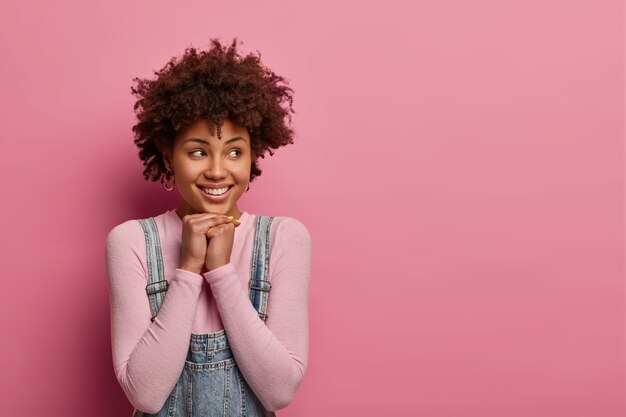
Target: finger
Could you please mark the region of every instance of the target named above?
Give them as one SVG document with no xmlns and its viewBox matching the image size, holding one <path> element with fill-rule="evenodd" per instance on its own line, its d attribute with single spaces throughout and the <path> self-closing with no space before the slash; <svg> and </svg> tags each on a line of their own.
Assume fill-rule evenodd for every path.
<svg viewBox="0 0 626 417">
<path fill-rule="evenodd" d="M 217 233 L 222 233 L 228 231 L 232 231 L 236 227 L 234 223 L 230 222 L 219 224 L 218 225 L 210 227 L 209 230 L 213 230 Z"/>
<path fill-rule="evenodd" d="M 210 228 L 204 232 L 205 235 L 210 238 L 219 236 L 229 231 L 229 229 L 234 229 L 234 225 L 232 223 L 229 223 L 225 224 L 221 224 Z"/>
<path fill-rule="evenodd" d="M 236 223 L 240 223 L 240 219 L 237 219 L 233 216 L 219 213 L 215 213 L 209 212 L 211 213 L 198 213 L 190 215 L 188 215 L 190 220 L 194 221 L 192 222 L 207 220 L 205 219 L 215 218 L 213 219 L 223 218 L 231 220 L 235 222 Z"/>
<path fill-rule="evenodd" d="M 206 213 L 199 213 L 189 214 L 183 217 L 183 220 L 186 220 L 190 222 L 195 222 L 200 221 L 211 218 L 215 218 L 228 217 L 225 215 L 220 213 L 208 212 Z"/>
<path fill-rule="evenodd" d="M 228 223 L 232 223 L 234 219 L 230 219 L 223 215 L 216 215 L 218 216 L 213 216 L 205 218 L 197 218 L 189 221 L 189 227 L 195 230 L 205 230 L 210 227 L 214 227 L 218 225 Z"/>
<path fill-rule="evenodd" d="M 220 213 L 196 213 L 194 214 L 188 215 L 183 218 L 187 228 L 191 229 L 193 233 L 201 234 L 206 236 L 206 233 L 210 228 L 215 227 L 221 224 L 232 224 L 236 228 L 240 223 L 240 221 L 236 221 L 235 219 Z"/>
</svg>

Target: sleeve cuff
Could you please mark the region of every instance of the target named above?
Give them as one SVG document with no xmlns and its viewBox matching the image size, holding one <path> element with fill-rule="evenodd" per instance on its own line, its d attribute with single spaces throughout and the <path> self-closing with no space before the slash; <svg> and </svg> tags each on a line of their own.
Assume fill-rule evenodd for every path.
<svg viewBox="0 0 626 417">
<path fill-rule="evenodd" d="M 176 268 L 175 273 L 174 275 L 179 279 L 184 280 L 183 281 L 195 284 L 197 286 L 201 286 L 203 282 L 202 276 L 200 275 L 184 269 Z"/>
<path fill-rule="evenodd" d="M 204 273 L 203 276 L 209 284 L 214 283 L 233 274 L 236 274 L 236 270 L 231 262 L 230 262 L 222 266 L 212 270 Z"/>
</svg>

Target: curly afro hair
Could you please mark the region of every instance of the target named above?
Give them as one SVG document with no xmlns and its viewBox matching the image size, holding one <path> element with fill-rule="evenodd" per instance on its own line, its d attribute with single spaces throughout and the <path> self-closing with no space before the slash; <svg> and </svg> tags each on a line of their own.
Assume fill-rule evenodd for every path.
<svg viewBox="0 0 626 417">
<path fill-rule="evenodd" d="M 217 127 L 217 137 L 221 140 L 221 126 L 225 118 L 247 129 L 250 136 L 252 155 L 250 182 L 263 171 L 257 165 L 259 156 L 263 158 L 266 151 L 273 155 L 273 149 L 293 143 L 294 130 L 290 127 L 293 99 L 293 92 L 285 78 L 277 75 L 261 63 L 260 52 L 242 57 L 237 50 L 237 37 L 229 46 L 222 45 L 217 39 L 210 39 L 211 47 L 208 51 L 198 51 L 194 48 L 187 48 L 180 58 L 172 57 L 162 69 L 153 72 L 157 76 L 154 80 L 134 78 L 135 85 L 130 89 L 137 100 L 133 107 L 138 121 L 132 128 L 135 135 L 134 143 L 140 148 L 139 155 L 145 167 L 143 174 L 146 180 L 157 181 L 168 181 L 172 173 L 168 171 L 163 159 L 163 150 L 172 150 L 177 132 L 203 118 L 208 122 L 212 135 Z"/>
</svg>

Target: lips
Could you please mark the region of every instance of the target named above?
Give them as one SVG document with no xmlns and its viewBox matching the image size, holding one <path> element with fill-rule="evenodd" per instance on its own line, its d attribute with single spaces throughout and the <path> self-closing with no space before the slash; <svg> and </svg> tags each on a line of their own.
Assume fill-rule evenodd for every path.
<svg viewBox="0 0 626 417">
<path fill-rule="evenodd" d="M 214 189 L 229 187 L 233 186 L 233 184 L 224 183 L 221 183 L 217 184 L 197 184 L 198 187 Z"/>
<path fill-rule="evenodd" d="M 216 189 L 228 187 L 227 191 L 220 195 L 212 195 L 204 191 L 204 189 L 199 185 L 197 185 L 201 192 L 204 197 L 213 202 L 219 202 L 225 200 L 229 195 L 231 189 L 232 189 L 233 185 L 224 184 L 226 185 L 219 187 L 209 186 L 211 187 L 204 187 L 207 188 L 212 189 Z"/>
</svg>

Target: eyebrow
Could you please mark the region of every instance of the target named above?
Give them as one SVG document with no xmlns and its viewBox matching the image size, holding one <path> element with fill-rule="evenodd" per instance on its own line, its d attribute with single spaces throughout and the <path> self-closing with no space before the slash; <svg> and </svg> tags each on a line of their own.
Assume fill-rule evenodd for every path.
<svg viewBox="0 0 626 417">
<path fill-rule="evenodd" d="M 203 139 L 199 138 L 189 138 L 185 140 L 185 143 L 190 142 L 196 142 L 200 143 L 205 144 L 208 146 L 210 146 L 209 142 Z M 239 136 L 236 136 L 226 141 L 225 144 L 228 144 L 234 142 L 238 140 L 242 140 L 245 141 L 243 137 Z"/>
</svg>

